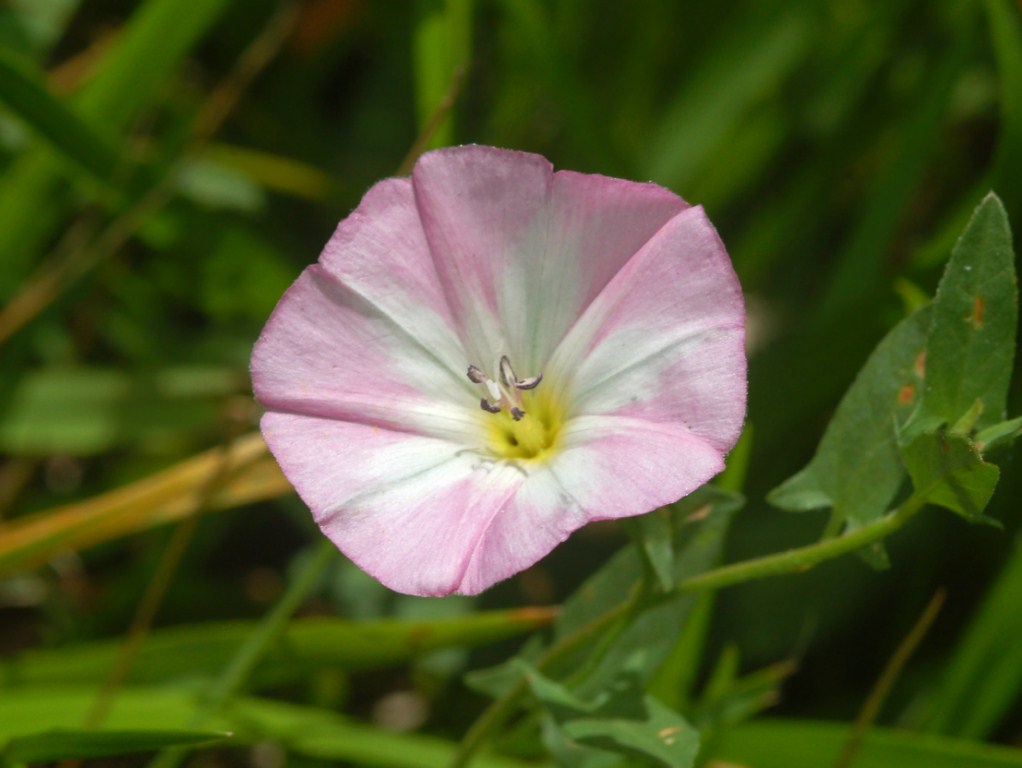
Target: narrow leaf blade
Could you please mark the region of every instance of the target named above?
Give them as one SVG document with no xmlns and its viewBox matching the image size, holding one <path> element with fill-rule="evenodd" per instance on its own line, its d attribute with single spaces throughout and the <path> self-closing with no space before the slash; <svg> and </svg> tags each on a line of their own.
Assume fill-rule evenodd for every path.
<svg viewBox="0 0 1022 768">
<path fill-rule="evenodd" d="M 229 737 L 229 733 L 206 731 L 143 730 L 91 731 L 57 729 L 13 739 L 3 753 L 3 757 L 13 763 L 36 763 L 75 759 L 104 757 L 159 750 L 167 747 L 184 746 L 196 747 L 211 744 Z"/>
</svg>

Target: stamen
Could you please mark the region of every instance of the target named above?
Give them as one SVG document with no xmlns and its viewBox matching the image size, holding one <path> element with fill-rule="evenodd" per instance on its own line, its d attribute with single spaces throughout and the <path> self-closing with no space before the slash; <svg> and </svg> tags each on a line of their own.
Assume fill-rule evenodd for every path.
<svg viewBox="0 0 1022 768">
<path fill-rule="evenodd" d="M 499 361 L 499 366 L 500 378 L 505 387 L 511 387 L 516 380 L 516 377 L 508 357 L 504 354 Z"/>
<path fill-rule="evenodd" d="M 542 380 L 543 376 L 541 374 L 534 377 L 518 380 L 513 383 L 515 387 L 520 390 L 530 390 L 535 388 Z"/>
<path fill-rule="evenodd" d="M 525 416 L 520 391 L 535 389 L 542 380 L 542 373 L 536 376 L 518 379 L 507 355 L 502 355 L 495 366 L 493 379 L 489 378 L 480 368 L 474 365 L 468 365 L 467 374 L 470 381 L 484 386 L 490 398 L 483 397 L 480 403 L 482 409 L 491 413 L 498 413 L 505 408 L 516 422 Z"/>
</svg>

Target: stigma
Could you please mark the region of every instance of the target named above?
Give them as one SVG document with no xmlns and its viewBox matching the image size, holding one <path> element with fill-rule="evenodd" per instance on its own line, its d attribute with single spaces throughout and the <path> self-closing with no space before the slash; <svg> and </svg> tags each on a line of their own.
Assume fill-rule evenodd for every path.
<svg viewBox="0 0 1022 768">
<path fill-rule="evenodd" d="M 523 378 L 517 377 L 507 356 L 503 354 L 496 363 L 493 378 L 488 377 L 481 369 L 474 365 L 468 365 L 467 377 L 474 383 L 483 385 L 487 393 L 480 401 L 480 407 L 485 411 L 496 414 L 506 409 L 515 421 L 521 420 L 525 415 L 522 402 L 521 391 L 535 389 L 542 380 L 542 374 L 533 377 Z"/>
</svg>

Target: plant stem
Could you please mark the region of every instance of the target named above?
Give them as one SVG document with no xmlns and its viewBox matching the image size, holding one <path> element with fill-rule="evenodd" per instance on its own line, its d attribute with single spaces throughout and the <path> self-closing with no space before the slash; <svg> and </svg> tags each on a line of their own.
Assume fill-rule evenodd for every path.
<svg viewBox="0 0 1022 768">
<path fill-rule="evenodd" d="M 850 533 L 802 547 L 718 568 L 683 580 L 675 585 L 676 592 L 711 591 L 766 577 L 806 571 L 823 562 L 857 550 L 890 535 L 901 528 L 926 505 L 926 495 L 915 493 L 893 512 Z M 450 768 L 465 768 L 491 733 L 497 729 L 509 718 L 528 689 L 524 679 L 520 679 L 515 686 L 489 706 L 469 729 L 461 743 Z M 542 672 L 572 650 L 589 641 L 630 610 L 637 597 L 632 597 L 552 645 L 534 666 Z"/>
<path fill-rule="evenodd" d="M 810 545 L 725 566 L 685 579 L 676 585 L 676 590 L 682 592 L 714 590 L 770 576 L 806 571 L 823 562 L 860 549 L 872 543 L 883 539 L 901 528 L 922 509 L 926 502 L 923 496 L 915 494 L 900 507 L 892 513 L 841 536 L 824 540 Z"/>
</svg>

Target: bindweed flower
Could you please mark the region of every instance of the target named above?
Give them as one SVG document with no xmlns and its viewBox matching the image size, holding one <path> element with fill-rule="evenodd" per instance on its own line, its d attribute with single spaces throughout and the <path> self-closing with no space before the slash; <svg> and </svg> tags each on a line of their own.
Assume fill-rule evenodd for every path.
<svg viewBox="0 0 1022 768">
<path fill-rule="evenodd" d="M 336 230 L 317 262 L 305 270 L 281 299 L 255 346 L 251 365 L 256 396 L 266 409 L 261 424 L 266 443 L 325 533 L 352 561 L 393 590 L 418 595 L 475 594 L 533 564 L 589 521 L 638 515 L 685 496 L 718 473 L 743 424 L 746 393 L 743 298 L 726 251 L 703 211 L 659 186 L 559 170 L 537 155 L 468 145 L 426 153 L 410 177 L 380 181 Z"/>
</svg>

